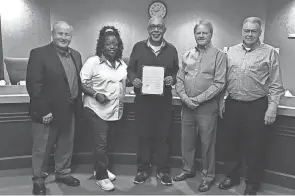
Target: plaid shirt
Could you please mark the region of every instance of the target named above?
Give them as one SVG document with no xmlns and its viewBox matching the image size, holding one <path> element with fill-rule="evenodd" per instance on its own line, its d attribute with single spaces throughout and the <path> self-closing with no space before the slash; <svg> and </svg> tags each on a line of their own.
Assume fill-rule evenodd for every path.
<svg viewBox="0 0 295 196">
<path fill-rule="evenodd" d="M 273 47 L 263 43 L 259 42 L 250 48 L 246 48 L 243 44 L 239 44 L 229 48 L 227 55 L 228 57 L 227 92 L 233 99 L 245 101 L 250 101 L 255 100 L 264 96 L 269 96 L 269 109 L 274 110 L 276 109 L 282 95 L 284 95 L 285 90 L 283 86 L 281 71 L 279 65 L 279 55 Z"/>
<path fill-rule="evenodd" d="M 195 98 L 200 103 L 205 102 L 217 96 L 223 89 L 225 85 L 226 67 L 226 55 L 210 43 L 204 51 L 200 51 L 197 47 L 190 50 L 185 53 L 182 58 L 182 66 L 179 70 L 177 76 L 176 90 L 182 101 L 189 97 Z"/>
</svg>

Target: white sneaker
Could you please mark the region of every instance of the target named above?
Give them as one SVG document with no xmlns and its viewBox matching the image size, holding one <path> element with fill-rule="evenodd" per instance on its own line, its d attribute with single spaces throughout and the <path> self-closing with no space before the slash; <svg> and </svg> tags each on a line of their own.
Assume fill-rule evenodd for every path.
<svg viewBox="0 0 295 196">
<path fill-rule="evenodd" d="M 97 180 L 96 183 L 102 190 L 107 191 L 111 191 L 115 189 L 114 185 L 112 183 L 109 179 L 105 179 L 101 180 Z"/>
<path fill-rule="evenodd" d="M 107 171 L 109 180 L 114 181 L 116 178 L 116 176 L 108 170 Z M 94 169 L 93 176 L 96 176 L 96 172 Z"/>
<path fill-rule="evenodd" d="M 107 171 L 109 180 L 114 181 L 116 178 L 116 176 L 108 170 Z"/>
</svg>

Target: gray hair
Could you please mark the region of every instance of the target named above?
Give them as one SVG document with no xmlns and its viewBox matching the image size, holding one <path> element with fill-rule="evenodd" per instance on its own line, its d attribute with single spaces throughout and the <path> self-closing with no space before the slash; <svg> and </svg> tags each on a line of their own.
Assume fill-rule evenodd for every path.
<svg viewBox="0 0 295 196">
<path fill-rule="evenodd" d="M 255 23 L 259 25 L 261 29 L 262 25 L 262 23 L 260 18 L 256 17 L 250 17 L 246 18 L 243 22 L 243 25 L 248 22 L 253 23 Z"/>
<path fill-rule="evenodd" d="M 211 34 L 213 34 L 213 26 L 211 22 L 205 20 L 201 20 L 195 25 L 194 29 L 194 33 L 195 33 L 197 28 L 201 25 L 207 26 L 209 29 Z"/>
<path fill-rule="evenodd" d="M 58 21 L 54 22 L 54 24 L 52 26 L 52 33 L 55 32 L 56 28 L 58 28 L 60 26 L 65 25 L 63 26 L 68 26 L 69 29 L 70 27 L 71 33 L 73 31 L 73 27 L 66 22 L 64 21 Z"/>
</svg>

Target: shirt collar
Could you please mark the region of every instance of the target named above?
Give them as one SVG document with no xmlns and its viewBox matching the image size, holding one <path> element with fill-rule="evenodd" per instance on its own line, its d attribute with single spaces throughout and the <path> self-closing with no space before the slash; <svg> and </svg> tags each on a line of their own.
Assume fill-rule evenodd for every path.
<svg viewBox="0 0 295 196">
<path fill-rule="evenodd" d="M 113 68 L 111 64 L 106 58 L 103 54 L 99 57 L 100 60 L 100 64 L 106 63 L 107 65 Z M 116 68 L 120 66 L 122 63 L 120 60 L 116 60 L 115 62 L 116 66 Z"/>
<path fill-rule="evenodd" d="M 66 49 L 68 50 L 63 50 L 55 46 L 57 52 L 60 56 L 65 57 L 70 57 L 71 52 L 69 48 Z"/>
<path fill-rule="evenodd" d="M 161 44 L 160 47 L 161 49 L 166 46 L 167 42 L 163 39 Z M 150 47 L 151 47 L 151 44 L 148 38 L 146 41 L 147 46 Z"/>
<path fill-rule="evenodd" d="M 241 46 L 242 46 L 242 48 L 248 52 L 252 51 L 259 47 L 261 44 L 260 40 L 259 40 L 249 48 L 245 46 L 244 41 Z"/>
<path fill-rule="evenodd" d="M 204 47 L 204 51 L 206 51 L 210 48 L 212 47 L 212 43 L 211 42 Z M 196 51 L 200 52 L 200 47 L 197 45 L 195 48 Z"/>
</svg>

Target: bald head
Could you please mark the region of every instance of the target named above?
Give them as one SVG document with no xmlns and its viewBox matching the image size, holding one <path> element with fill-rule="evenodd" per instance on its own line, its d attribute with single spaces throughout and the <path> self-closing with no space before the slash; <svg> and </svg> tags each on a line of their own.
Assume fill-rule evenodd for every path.
<svg viewBox="0 0 295 196">
<path fill-rule="evenodd" d="M 72 37 L 73 28 L 67 23 L 63 21 L 58 21 L 54 23 L 52 27 L 52 36 L 53 42 L 56 46 L 57 47 L 61 49 L 67 49 L 67 48 L 71 41 Z"/>
<path fill-rule="evenodd" d="M 148 28 L 147 28 L 149 35 L 149 40 L 152 45 L 157 46 L 161 45 L 162 43 L 164 34 L 166 30 L 165 23 L 163 18 L 158 16 L 151 17 L 148 23 Z"/>
<path fill-rule="evenodd" d="M 150 18 L 148 24 L 149 27 L 151 24 L 160 24 L 165 26 L 165 21 L 162 17 L 158 16 L 154 16 Z"/>
<path fill-rule="evenodd" d="M 52 26 L 52 32 L 56 31 L 58 28 L 64 28 L 69 29 L 72 33 L 73 29 L 72 26 L 67 23 L 68 22 L 62 21 L 56 21 Z"/>
</svg>

